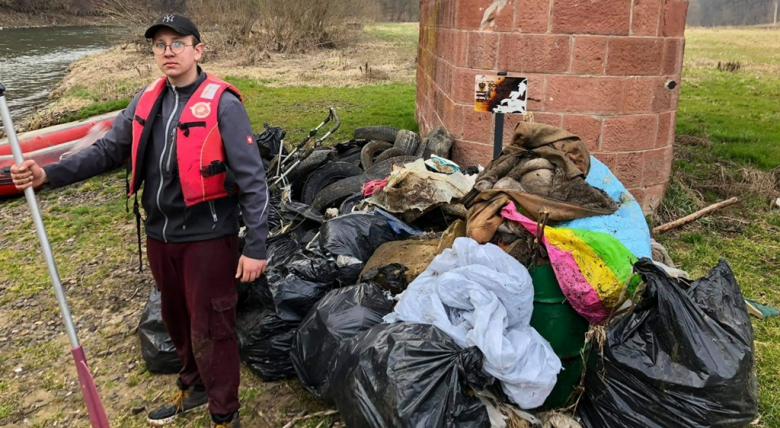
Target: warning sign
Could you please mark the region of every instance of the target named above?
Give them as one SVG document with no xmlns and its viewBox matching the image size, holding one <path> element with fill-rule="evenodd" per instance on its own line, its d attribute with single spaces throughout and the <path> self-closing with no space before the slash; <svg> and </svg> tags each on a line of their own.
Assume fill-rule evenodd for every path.
<svg viewBox="0 0 780 428">
<path fill-rule="evenodd" d="M 514 77 L 483 75 L 477 75 L 475 81 L 475 110 L 481 112 L 522 114 L 526 112 L 527 104 L 527 91 L 528 87 L 527 78 L 521 77 Z"/>
</svg>

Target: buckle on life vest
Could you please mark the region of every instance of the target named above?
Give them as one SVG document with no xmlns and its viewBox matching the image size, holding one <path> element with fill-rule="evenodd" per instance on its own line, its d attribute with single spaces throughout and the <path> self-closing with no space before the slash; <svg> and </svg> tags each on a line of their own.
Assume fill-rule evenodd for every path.
<svg viewBox="0 0 780 428">
<path fill-rule="evenodd" d="M 207 166 L 202 167 L 200 171 L 203 177 L 209 177 L 214 176 L 221 173 L 227 172 L 228 169 L 226 164 L 217 160 L 213 161 Z"/>
</svg>

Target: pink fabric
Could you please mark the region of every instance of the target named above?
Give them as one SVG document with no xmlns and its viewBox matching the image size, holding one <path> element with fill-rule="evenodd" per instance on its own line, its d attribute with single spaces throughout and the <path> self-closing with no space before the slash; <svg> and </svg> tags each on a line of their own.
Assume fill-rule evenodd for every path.
<svg viewBox="0 0 780 428">
<path fill-rule="evenodd" d="M 381 180 L 375 180 L 364 184 L 362 190 L 365 197 L 370 196 L 379 191 L 383 189 L 386 185 L 388 181 L 388 178 Z"/>
<path fill-rule="evenodd" d="M 592 324 L 599 324 L 609 317 L 609 310 L 605 308 L 595 289 L 588 283 L 582 274 L 572 254 L 552 246 L 544 235 L 542 241 L 546 248 L 554 271 L 562 291 L 574 309 Z M 502 209 L 502 217 L 519 223 L 535 235 L 537 231 L 537 223 L 519 213 L 511 202 Z"/>
</svg>

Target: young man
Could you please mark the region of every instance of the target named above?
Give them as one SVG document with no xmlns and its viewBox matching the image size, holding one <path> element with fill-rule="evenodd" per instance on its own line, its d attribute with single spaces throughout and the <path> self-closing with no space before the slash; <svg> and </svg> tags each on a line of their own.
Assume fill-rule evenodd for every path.
<svg viewBox="0 0 780 428">
<path fill-rule="evenodd" d="M 218 427 L 240 427 L 238 412 L 239 358 L 235 332 L 237 293 L 235 279 L 250 283 L 265 271 L 268 195 L 264 172 L 247 113 L 236 88 L 201 71 L 198 64 L 204 49 L 197 27 L 186 17 L 170 14 L 159 18 L 144 34 L 151 39 L 155 61 L 165 75 L 145 88 L 114 121 L 109 132 L 93 145 L 58 163 L 42 167 L 29 160 L 12 169 L 12 177 L 18 189 L 47 184 L 54 188 L 77 182 L 116 168 L 128 159 L 131 165 L 129 196 L 137 193 L 143 182 L 142 204 L 146 213 L 147 255 L 162 301 L 162 317 L 184 365 L 177 381 L 179 391 L 173 404 L 160 407 L 149 414 L 148 421 L 153 427 L 171 424 L 178 414 L 208 405 L 214 425 Z M 239 207 L 247 228 L 245 249 L 239 259 L 237 238 Z"/>
</svg>

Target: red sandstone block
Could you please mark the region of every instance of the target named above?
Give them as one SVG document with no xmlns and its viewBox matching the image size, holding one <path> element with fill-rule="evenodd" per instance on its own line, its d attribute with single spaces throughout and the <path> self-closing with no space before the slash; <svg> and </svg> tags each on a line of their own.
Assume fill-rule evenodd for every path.
<svg viewBox="0 0 780 428">
<path fill-rule="evenodd" d="M 483 19 L 487 18 L 486 24 L 483 30 L 507 31 L 512 29 L 514 17 L 513 18 L 514 11 L 511 5 L 504 6 L 500 11 L 496 9 L 485 18 L 485 12 L 494 2 L 494 0 L 462 0 L 457 2 L 455 22 L 458 28 L 465 29 L 480 29 L 483 23 Z"/>
<path fill-rule="evenodd" d="M 563 115 L 559 114 L 551 113 L 534 113 L 534 122 L 538 123 L 542 123 L 558 127 L 563 127 Z"/>
<path fill-rule="evenodd" d="M 628 35 L 631 16 L 631 0 L 554 0 L 552 15 L 552 32 L 557 34 L 562 33 L 612 35 Z"/>
<path fill-rule="evenodd" d="M 614 170 L 617 164 L 617 155 L 609 153 L 590 153 L 595 157 L 611 170 L 615 171 Z"/>
<path fill-rule="evenodd" d="M 633 153 L 622 153 L 616 155 L 616 163 L 612 171 L 620 181 L 626 188 L 636 188 L 641 186 L 643 169 L 642 165 L 643 159 L 643 152 L 635 152 Z"/>
<path fill-rule="evenodd" d="M 502 34 L 499 51 L 498 69 L 526 73 L 530 72 L 557 73 L 568 71 L 570 62 L 570 36 L 545 35 Z"/>
<path fill-rule="evenodd" d="M 663 56 L 665 44 L 662 38 L 647 38 L 623 37 L 621 38 L 612 38 L 609 42 L 609 51 L 606 72 L 611 75 L 657 75 L 661 73 L 663 64 Z"/>
<path fill-rule="evenodd" d="M 636 78 L 630 78 L 626 80 L 626 87 L 623 111 L 627 113 L 648 113 L 652 111 L 655 92 L 655 88 L 658 83 L 658 78 L 644 78 L 638 77 Z"/>
<path fill-rule="evenodd" d="M 688 5 L 688 0 L 664 0 L 663 9 L 663 21 L 661 25 L 661 35 L 664 37 L 682 37 L 684 36 Z"/>
<path fill-rule="evenodd" d="M 561 76 L 548 76 L 544 109 L 548 112 L 604 113 L 617 113 L 621 111 L 622 107 L 625 79 L 612 77 Z"/>
<path fill-rule="evenodd" d="M 456 6 L 457 0 L 445 0 L 440 2 L 434 3 L 433 10 L 434 21 L 438 27 L 451 28 L 456 28 Z"/>
<path fill-rule="evenodd" d="M 668 182 L 645 188 L 643 199 L 641 204 L 644 214 L 646 215 L 654 213 L 660 205 L 663 199 L 666 190 L 668 186 Z"/>
<path fill-rule="evenodd" d="M 514 27 L 524 33 L 545 33 L 548 31 L 550 18 L 550 10 L 551 0 L 515 0 L 515 20 Z"/>
<path fill-rule="evenodd" d="M 671 38 L 666 39 L 664 52 L 663 67 L 662 74 L 671 75 L 680 74 L 682 68 L 684 49 L 685 39 L 681 38 Z"/>
<path fill-rule="evenodd" d="M 665 113 L 661 113 L 659 116 L 658 133 L 655 148 L 663 148 L 672 146 L 673 138 L 673 131 L 672 127 L 673 117 L 673 112 L 669 112 Z"/>
<path fill-rule="evenodd" d="M 653 150 L 644 152 L 643 170 L 643 180 L 642 184 L 646 187 L 668 181 L 671 171 L 673 151 L 673 147 L 668 147 L 661 149 Z"/>
<path fill-rule="evenodd" d="M 445 49 L 451 51 L 451 62 L 456 66 L 461 67 L 466 66 L 467 62 L 468 49 L 469 45 L 469 33 L 465 31 L 455 30 L 449 30 L 449 35 L 448 39 L 452 44 Z"/>
<path fill-rule="evenodd" d="M 444 110 L 441 114 L 443 124 L 452 134 L 456 138 L 461 138 L 463 130 L 463 111 L 462 107 L 452 102 L 449 98 L 445 98 L 444 103 Z"/>
<path fill-rule="evenodd" d="M 634 0 L 633 11 L 632 28 L 631 35 L 657 36 L 658 32 L 660 19 L 661 0 Z"/>
<path fill-rule="evenodd" d="M 469 37 L 468 62 L 468 67 L 473 68 L 479 68 L 494 69 L 496 66 L 496 60 L 498 51 L 499 35 L 494 33 L 484 32 L 470 32 Z"/>
<path fill-rule="evenodd" d="M 602 119 L 597 117 L 586 115 L 565 115 L 563 119 L 563 128 L 576 135 L 585 143 L 588 150 L 592 152 L 598 151 L 602 128 Z"/>
<path fill-rule="evenodd" d="M 463 167 L 478 165 L 487 166 L 492 159 L 493 147 L 490 145 L 482 144 L 459 140 L 456 140 L 453 147 L 453 161 L 454 161 Z"/>
<path fill-rule="evenodd" d="M 678 103 L 680 88 L 680 80 L 679 76 L 671 76 L 669 77 L 662 77 L 657 79 L 655 86 L 653 105 L 653 111 L 658 113 L 667 111 L 676 110 Z M 668 82 L 675 81 L 676 83 L 675 87 L 671 90 Z"/>
<path fill-rule="evenodd" d="M 452 93 L 453 87 L 453 71 L 454 67 L 444 60 L 440 58 L 437 62 L 436 73 L 435 79 L 440 88 L 448 95 Z"/>
<path fill-rule="evenodd" d="M 657 137 L 658 119 L 657 115 L 633 115 L 609 118 L 605 119 L 602 136 L 601 150 L 608 152 L 641 151 L 654 148 L 656 143 Z"/>
<path fill-rule="evenodd" d="M 486 112 L 478 112 L 473 110 L 473 108 L 464 107 L 463 116 L 463 139 L 470 141 L 484 143 L 492 143 L 493 139 L 493 114 Z"/>
<path fill-rule="evenodd" d="M 608 38 L 597 36 L 574 36 L 574 50 L 571 68 L 571 72 L 577 74 L 604 74 L 607 55 L 607 48 Z"/>
<path fill-rule="evenodd" d="M 645 190 L 643 189 L 628 189 L 629 191 L 639 204 L 642 206 L 644 197 Z"/>
</svg>

